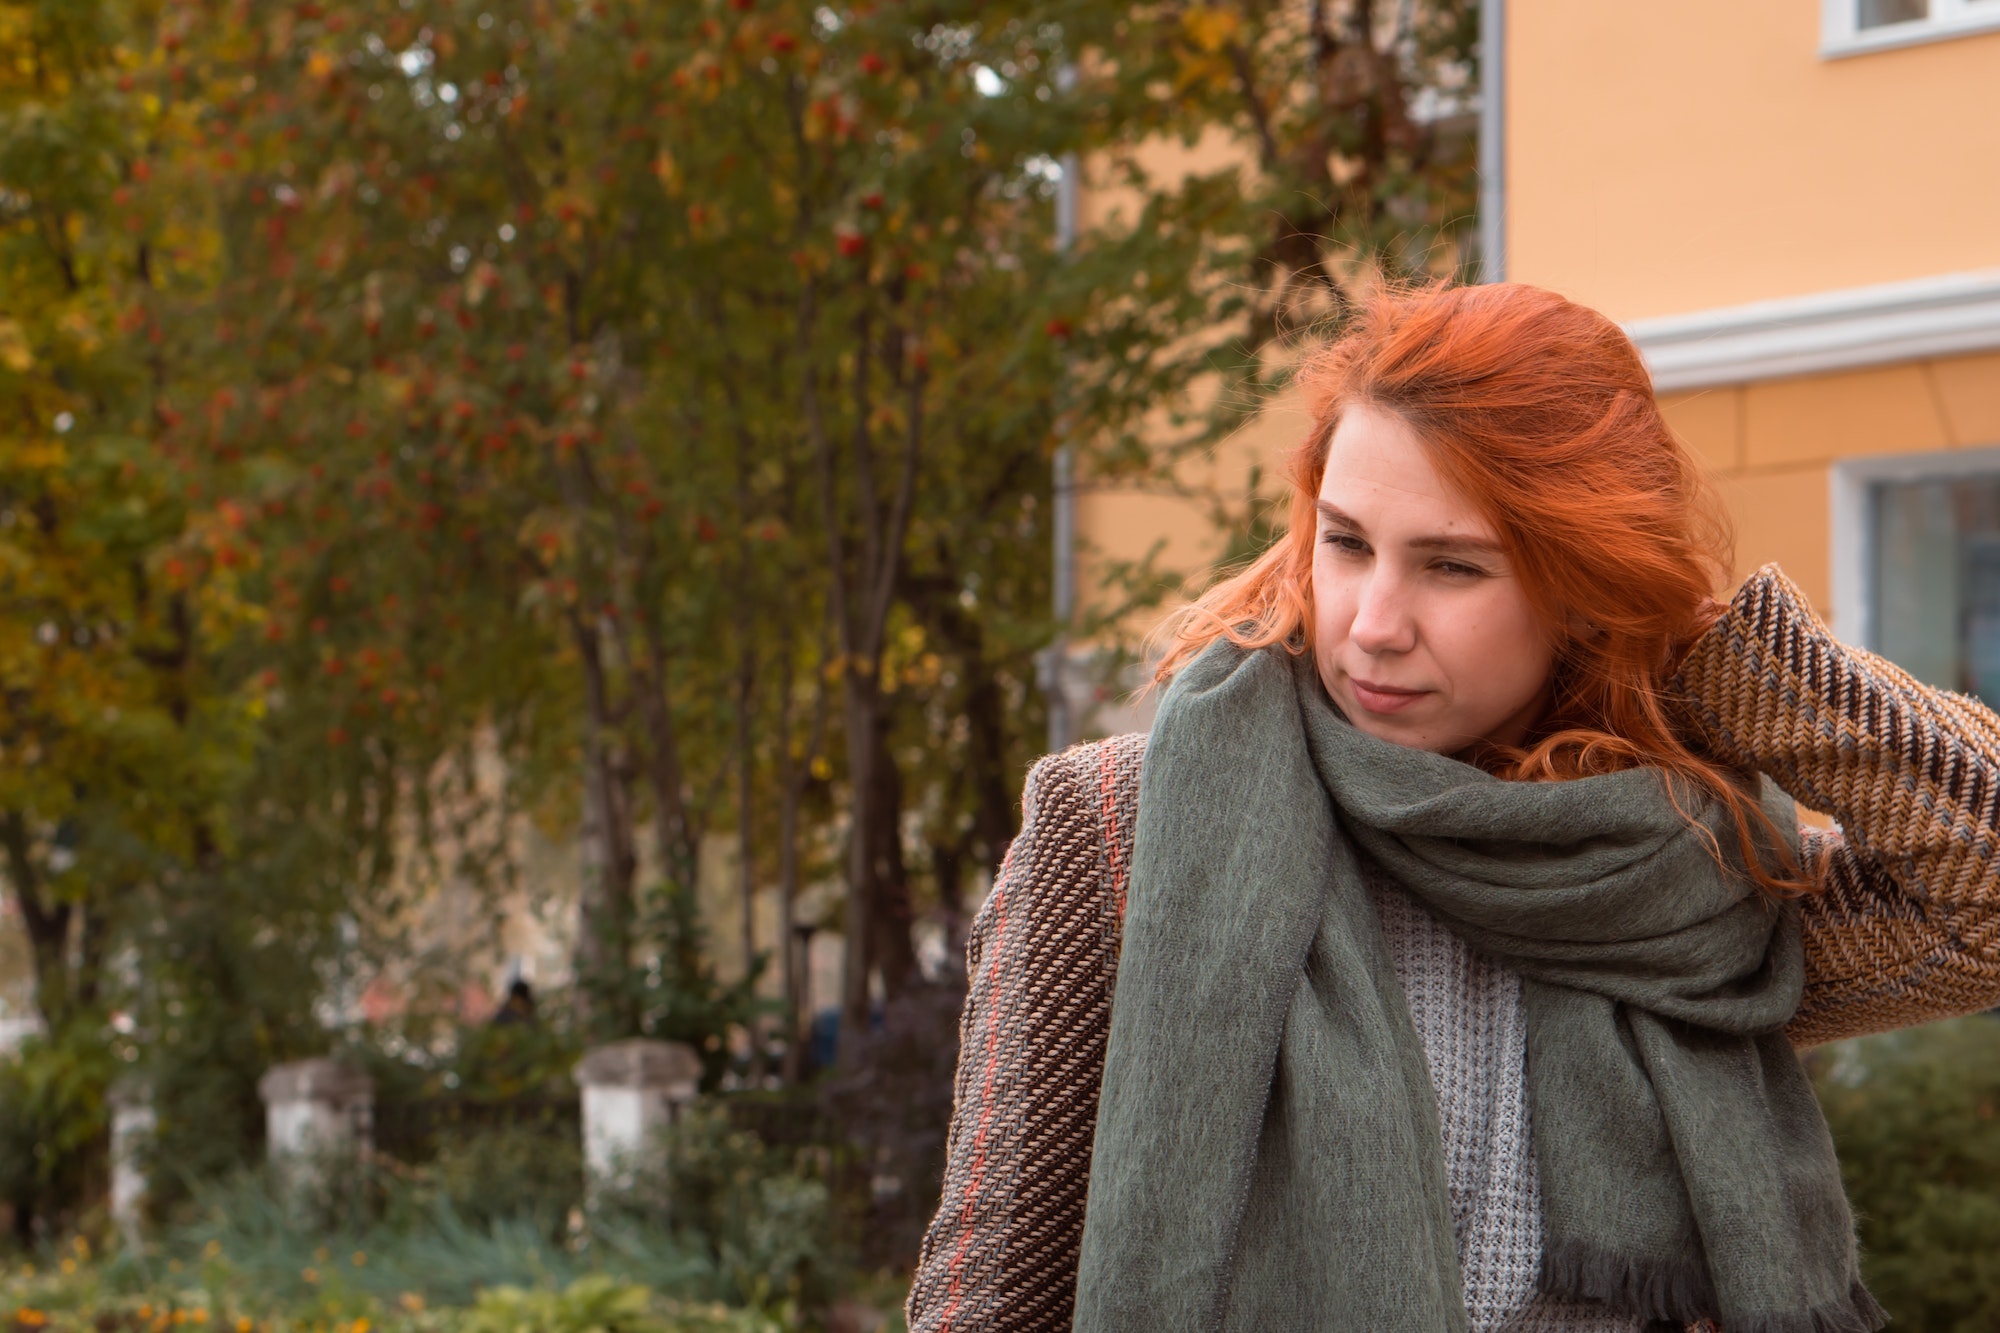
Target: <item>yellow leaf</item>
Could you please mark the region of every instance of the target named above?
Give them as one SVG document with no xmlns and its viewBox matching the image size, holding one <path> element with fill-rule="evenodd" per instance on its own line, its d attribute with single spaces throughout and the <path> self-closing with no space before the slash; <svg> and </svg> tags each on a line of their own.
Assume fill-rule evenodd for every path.
<svg viewBox="0 0 2000 1333">
<path fill-rule="evenodd" d="M 681 190 L 682 176 L 673 155 L 663 149 L 654 160 L 653 171 L 665 192 L 670 196 L 678 196 Z"/>
<path fill-rule="evenodd" d="M 1212 53 L 1220 51 L 1241 29 L 1241 16 L 1233 10 L 1217 6 L 1195 6 L 1185 12 L 1182 21 L 1183 30 L 1189 41 L 1202 51 Z"/>
<path fill-rule="evenodd" d="M 330 76 L 334 69 L 336 62 L 330 54 L 322 50 L 315 50 L 308 58 L 306 69 L 307 75 L 316 81 L 324 81 Z"/>
<path fill-rule="evenodd" d="M 24 373 L 33 365 L 34 359 L 30 346 L 18 322 L 10 318 L 0 317 L 0 364 L 17 373 Z"/>
</svg>

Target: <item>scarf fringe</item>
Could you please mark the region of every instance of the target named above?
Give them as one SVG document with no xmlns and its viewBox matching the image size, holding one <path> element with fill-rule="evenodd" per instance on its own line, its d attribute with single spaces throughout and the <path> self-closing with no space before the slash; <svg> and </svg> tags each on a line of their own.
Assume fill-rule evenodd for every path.
<svg viewBox="0 0 2000 1333">
<path fill-rule="evenodd" d="M 1711 1316 L 1718 1302 L 1706 1267 L 1699 1261 L 1672 1264 L 1614 1253 L 1583 1241 L 1569 1239 L 1545 1245 L 1542 1263 L 1541 1283 L 1544 1290 L 1554 1295 L 1593 1300 L 1648 1319 L 1687 1322 Z"/>
<path fill-rule="evenodd" d="M 1543 1290 L 1555 1296 L 1593 1300 L 1648 1319 L 1688 1323 L 1718 1319 L 1716 1294 L 1705 1266 L 1652 1261 L 1616 1254 L 1584 1242 L 1569 1239 L 1544 1248 L 1541 1281 Z M 1721 1324 L 1726 1333 L 1874 1333 L 1888 1322 L 1888 1315 L 1858 1279 L 1845 1297 L 1807 1310 L 1734 1317 Z"/>
</svg>

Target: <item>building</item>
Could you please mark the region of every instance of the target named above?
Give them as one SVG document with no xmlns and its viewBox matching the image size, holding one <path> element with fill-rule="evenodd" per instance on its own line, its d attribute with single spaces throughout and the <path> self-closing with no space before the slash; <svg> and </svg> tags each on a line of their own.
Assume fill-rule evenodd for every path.
<svg viewBox="0 0 2000 1333">
<path fill-rule="evenodd" d="M 1505 9 L 1501 242 L 1506 277 L 1550 287 L 1624 321 L 1647 358 L 1671 424 L 1715 472 L 1736 520 L 1740 573 L 1777 560 L 1847 640 L 1880 650 L 1926 681 L 2000 700 L 2000 122 L 1989 109 L 2000 80 L 2000 3 L 1986 0 L 1798 0 L 1751 5 L 1700 0 L 1665 8 L 1571 0 L 1510 0 Z"/>
<path fill-rule="evenodd" d="M 1501 34 L 1496 96 L 1481 101 L 1488 274 L 1546 286 L 1620 319 L 1648 358 L 1670 424 L 1710 468 L 1736 520 L 1739 575 L 1774 560 L 1806 591 L 1843 639 L 1880 650 L 1925 680 L 2000 701 L 2000 121 L 1989 108 L 2000 79 L 2000 0 L 1692 0 L 1672 7 L 1580 0 L 1487 0 L 1486 34 Z M 1165 565 L 1192 573 L 1223 548 L 1197 504 L 1149 486 L 1085 489 L 1075 502 L 1081 587 L 1105 561 L 1134 558 L 1159 544 Z M 1194 485 L 1241 498 L 1252 465 L 1271 465 L 1304 425 L 1299 411 L 1282 399 L 1198 467 Z M 1092 731 L 1145 725 L 1145 708 L 1099 708 Z"/>
</svg>

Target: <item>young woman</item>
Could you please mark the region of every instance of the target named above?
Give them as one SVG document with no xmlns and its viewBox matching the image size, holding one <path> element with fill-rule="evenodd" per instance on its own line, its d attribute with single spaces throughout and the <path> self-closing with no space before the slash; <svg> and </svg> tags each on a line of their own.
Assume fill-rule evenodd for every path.
<svg viewBox="0 0 2000 1333">
<path fill-rule="evenodd" d="M 909 1298 L 912 1330 L 1318 1330 L 1612 1333 L 1719 1326 L 1729 1333 L 1846 1333 L 1883 1322 L 1862 1284 L 1832 1146 L 1795 1048 L 2000 1004 L 2000 900 L 1995 861 L 2000 719 L 1833 639 L 1775 567 L 1750 577 L 1727 608 L 1710 599 L 1727 570 L 1726 536 L 1695 468 L 1663 422 L 1637 351 L 1605 318 L 1534 287 L 1499 285 L 1383 295 L 1302 372 L 1315 423 L 1295 458 L 1290 535 L 1173 622 L 1155 729 L 1050 756 L 1029 777 L 1023 829 L 975 926 L 945 1190 Z M 1840 821 L 1840 834 L 1799 828 L 1786 793 Z"/>
</svg>

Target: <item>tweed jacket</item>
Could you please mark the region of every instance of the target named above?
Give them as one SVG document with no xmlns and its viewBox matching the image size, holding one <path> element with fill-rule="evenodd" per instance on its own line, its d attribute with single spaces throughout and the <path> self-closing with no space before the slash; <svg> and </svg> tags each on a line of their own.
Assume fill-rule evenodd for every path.
<svg viewBox="0 0 2000 1333">
<path fill-rule="evenodd" d="M 1787 1033 L 1800 1047 L 2000 1006 L 2000 719 L 1975 701 L 1922 685 L 1882 658 L 1837 643 L 1775 566 L 1747 580 L 1725 616 L 1693 647 L 1676 680 L 1675 707 L 1717 758 L 1768 774 L 1805 806 L 1833 815 L 1840 830 L 1801 829 L 1802 860 L 1822 890 L 1802 901 L 1807 990 Z M 1075 747 L 1039 761 L 1028 778 L 1022 827 L 971 930 L 959 1060 L 941 1204 L 923 1243 L 907 1309 L 911 1333 L 1022 1333 L 1069 1329 L 1146 736 L 1135 733 Z"/>
</svg>

